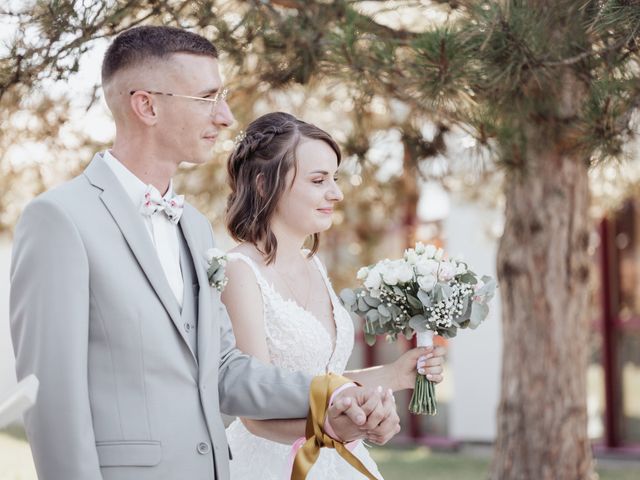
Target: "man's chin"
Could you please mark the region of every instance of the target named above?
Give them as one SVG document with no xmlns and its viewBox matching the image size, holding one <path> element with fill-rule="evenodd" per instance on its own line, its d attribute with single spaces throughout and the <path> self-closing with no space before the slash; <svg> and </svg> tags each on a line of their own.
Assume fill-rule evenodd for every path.
<svg viewBox="0 0 640 480">
<path fill-rule="evenodd" d="M 199 155 L 193 155 L 188 159 L 184 160 L 184 162 L 194 165 L 201 165 L 207 163 L 213 159 L 214 155 L 214 150 L 215 149 L 211 148 L 206 151 L 200 152 Z"/>
</svg>

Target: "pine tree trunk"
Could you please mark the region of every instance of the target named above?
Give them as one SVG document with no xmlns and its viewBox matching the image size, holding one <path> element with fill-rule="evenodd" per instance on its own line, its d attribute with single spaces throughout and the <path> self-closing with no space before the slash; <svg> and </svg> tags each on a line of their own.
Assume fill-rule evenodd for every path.
<svg viewBox="0 0 640 480">
<path fill-rule="evenodd" d="M 491 470 L 491 478 L 497 480 L 586 480 L 594 478 L 591 447 L 587 431 L 586 387 L 588 312 L 588 282 L 589 272 L 588 243 L 591 226 L 588 214 L 588 169 L 583 157 L 562 153 L 558 137 L 553 140 L 539 132 L 528 132 L 527 172 L 512 172 L 506 184 L 506 223 L 498 254 L 498 271 L 503 312 L 503 353 L 501 398 L 498 414 L 496 449 Z"/>
</svg>

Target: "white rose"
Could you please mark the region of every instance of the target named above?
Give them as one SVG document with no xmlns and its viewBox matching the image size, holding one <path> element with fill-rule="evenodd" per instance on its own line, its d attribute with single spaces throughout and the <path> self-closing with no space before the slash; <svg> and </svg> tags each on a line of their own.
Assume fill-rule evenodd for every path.
<svg viewBox="0 0 640 480">
<path fill-rule="evenodd" d="M 424 256 L 428 258 L 433 258 L 436 252 L 436 247 L 433 245 L 430 244 L 425 247 Z"/>
<path fill-rule="evenodd" d="M 380 288 L 382 279 L 380 273 L 378 269 L 374 267 L 369 273 L 365 281 L 364 280 L 364 285 L 367 289 L 372 290 L 376 290 Z"/>
<path fill-rule="evenodd" d="M 392 286 L 397 284 L 399 280 L 398 276 L 397 271 L 395 268 L 391 267 L 386 269 L 385 270 L 382 275 L 383 280 L 387 285 Z"/>
<path fill-rule="evenodd" d="M 427 292 L 431 291 L 435 286 L 437 282 L 436 276 L 432 275 L 426 275 L 424 276 L 419 276 L 417 282 L 418 280 L 418 284 L 421 289 Z"/>
<path fill-rule="evenodd" d="M 456 272 L 456 268 L 454 264 L 450 262 L 441 262 L 438 272 L 438 279 L 443 282 L 447 282 L 451 280 L 455 276 Z"/>
<path fill-rule="evenodd" d="M 413 280 L 414 276 L 413 268 L 409 263 L 404 262 L 397 268 L 397 273 L 398 279 L 400 283 L 407 283 Z"/>
<path fill-rule="evenodd" d="M 415 251 L 417 255 L 421 255 L 424 254 L 425 250 L 425 246 L 423 243 L 419 242 L 418 242 L 415 247 Z"/>
<path fill-rule="evenodd" d="M 415 250 L 411 249 L 405 252 L 405 258 L 407 263 L 411 265 L 415 265 L 418 261 L 419 257 Z"/>
<path fill-rule="evenodd" d="M 438 248 L 434 255 L 433 254 L 433 258 L 439 261 L 444 257 L 444 252 L 442 248 Z"/>
<path fill-rule="evenodd" d="M 367 267 L 363 267 L 359 269 L 357 273 L 357 279 L 359 280 L 363 280 L 367 278 L 369 272 L 369 268 Z"/>
<path fill-rule="evenodd" d="M 439 264 L 437 261 L 430 259 L 422 259 L 416 266 L 416 270 L 419 275 L 435 275 L 438 270 Z"/>
</svg>

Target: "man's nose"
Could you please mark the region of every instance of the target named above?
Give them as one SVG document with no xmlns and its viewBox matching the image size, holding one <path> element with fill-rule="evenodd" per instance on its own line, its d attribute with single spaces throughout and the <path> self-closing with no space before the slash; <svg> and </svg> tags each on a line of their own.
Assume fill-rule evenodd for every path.
<svg viewBox="0 0 640 480">
<path fill-rule="evenodd" d="M 223 128 L 230 127 L 236 121 L 226 101 L 221 101 L 217 106 L 216 104 L 215 113 L 213 119 L 214 123 L 219 127 Z"/>
</svg>

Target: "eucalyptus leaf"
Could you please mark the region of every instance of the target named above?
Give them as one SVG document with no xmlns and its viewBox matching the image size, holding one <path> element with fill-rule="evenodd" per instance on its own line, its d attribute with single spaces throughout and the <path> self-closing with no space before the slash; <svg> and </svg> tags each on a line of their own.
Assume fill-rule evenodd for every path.
<svg viewBox="0 0 640 480">
<path fill-rule="evenodd" d="M 438 334 L 439 335 L 445 338 L 454 338 L 457 334 L 457 328 L 453 326 L 446 328 L 439 328 L 437 332 Z"/>
<path fill-rule="evenodd" d="M 401 289 L 397 286 L 394 285 L 392 288 L 393 292 L 397 295 L 401 297 L 404 297 L 404 293 L 402 289 Z"/>
<path fill-rule="evenodd" d="M 442 288 L 442 284 L 439 283 L 435 285 L 435 286 L 432 293 L 433 301 L 434 304 L 438 304 L 442 302 L 444 300 L 444 296 Z"/>
<path fill-rule="evenodd" d="M 423 315 L 414 315 L 409 321 L 409 326 L 415 331 L 420 332 L 424 332 L 428 330 L 426 317 Z"/>
<path fill-rule="evenodd" d="M 370 306 L 366 303 L 362 297 L 359 297 L 357 301 L 358 309 L 359 310 L 364 313 L 370 310 Z"/>
<path fill-rule="evenodd" d="M 361 298 L 363 298 L 366 303 L 370 306 L 374 308 L 376 308 L 382 303 L 380 299 L 375 298 L 367 294 Z"/>
<path fill-rule="evenodd" d="M 214 275 L 213 276 L 213 281 L 218 282 L 224 280 L 225 276 L 225 274 L 224 270 L 220 269 L 221 270 L 216 271 Z"/>
<path fill-rule="evenodd" d="M 422 309 L 422 303 L 414 296 L 410 294 L 407 294 L 406 296 L 409 304 L 413 309 L 420 310 Z"/>
<path fill-rule="evenodd" d="M 344 288 L 340 293 L 340 297 L 346 307 L 350 309 L 354 306 L 357 300 L 356 294 L 350 289 Z"/>
<path fill-rule="evenodd" d="M 457 277 L 459 281 L 465 283 L 474 285 L 478 283 L 478 281 L 476 277 L 472 274 L 469 272 L 467 272 Z"/>
<path fill-rule="evenodd" d="M 424 307 L 428 307 L 432 306 L 432 301 L 431 297 L 428 293 L 421 289 L 419 289 L 417 295 L 419 300 L 422 304 Z"/>
<path fill-rule="evenodd" d="M 487 276 L 483 276 L 482 279 L 484 285 L 478 289 L 475 293 L 477 296 L 484 297 L 486 301 L 491 300 L 494 296 L 497 285 L 496 281 L 491 277 Z"/>
<path fill-rule="evenodd" d="M 401 308 L 394 304 L 391 304 L 388 308 L 391 314 L 392 318 L 396 318 L 400 316 L 402 313 L 402 312 Z"/>
<path fill-rule="evenodd" d="M 390 318 L 391 316 L 391 314 L 386 304 L 382 303 L 377 307 L 378 312 L 382 315 L 382 316 Z"/>
<path fill-rule="evenodd" d="M 459 327 L 460 328 L 468 328 L 468 327 L 470 323 L 470 319 L 465 319 L 459 322 L 458 321 Z"/>
<path fill-rule="evenodd" d="M 403 332 L 404 336 L 409 340 L 411 340 L 413 337 L 415 332 L 408 324 L 404 327 Z"/>
<path fill-rule="evenodd" d="M 489 312 L 489 308 L 486 304 L 482 304 L 477 302 L 473 302 L 471 309 L 470 322 L 469 327 L 473 329 L 477 328 L 487 316 Z"/>
<path fill-rule="evenodd" d="M 453 291 L 452 287 L 448 284 L 441 284 L 440 283 L 441 287 L 442 294 L 445 300 L 450 298 L 452 296 L 453 292 Z"/>
<path fill-rule="evenodd" d="M 367 321 L 372 323 L 377 322 L 379 321 L 380 315 L 378 311 L 373 309 L 371 310 L 370 310 L 366 313 L 365 317 Z"/>
</svg>

